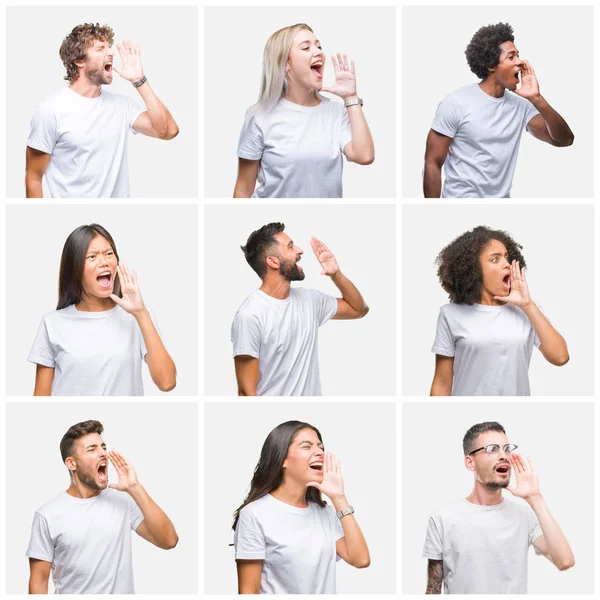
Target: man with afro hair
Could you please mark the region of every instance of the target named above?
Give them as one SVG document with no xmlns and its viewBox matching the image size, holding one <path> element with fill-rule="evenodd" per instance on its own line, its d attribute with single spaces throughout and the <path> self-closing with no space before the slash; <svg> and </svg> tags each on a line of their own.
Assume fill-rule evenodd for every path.
<svg viewBox="0 0 600 600">
<path fill-rule="evenodd" d="M 507 22 L 481 27 L 473 36 L 465 52 L 469 68 L 482 81 L 461 88 L 446 96 L 439 105 L 426 142 L 424 174 L 424 196 L 428 198 L 447 197 L 457 198 L 510 197 L 511 189 L 521 136 L 525 128 L 537 138 L 554 146 L 570 146 L 575 138 L 565 120 L 555 111 L 541 94 L 537 78 L 531 65 L 520 57 L 514 42 L 513 29 Z M 444 183 L 442 187 L 442 165 L 444 169 Z"/>
</svg>

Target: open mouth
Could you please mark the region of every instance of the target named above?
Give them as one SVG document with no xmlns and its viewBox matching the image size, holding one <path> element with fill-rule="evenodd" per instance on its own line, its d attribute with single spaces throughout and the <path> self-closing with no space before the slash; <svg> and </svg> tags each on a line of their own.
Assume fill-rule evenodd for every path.
<svg viewBox="0 0 600 600">
<path fill-rule="evenodd" d="M 106 462 L 102 462 L 98 467 L 98 479 L 102 481 L 106 481 L 107 479 L 107 464 Z"/>
<path fill-rule="evenodd" d="M 314 470 L 317 471 L 322 472 L 323 468 L 323 463 L 321 462 L 315 462 L 311 464 L 310 463 L 309 467 Z"/>
<path fill-rule="evenodd" d="M 104 68 L 105 68 L 105 71 L 111 74 L 112 74 L 112 71 L 113 67 L 112 63 L 107 63 Z"/>
<path fill-rule="evenodd" d="M 310 68 L 312 69 L 318 79 L 322 79 L 323 77 L 324 63 L 322 60 L 317 60 L 312 64 Z"/>
<path fill-rule="evenodd" d="M 507 274 L 503 279 L 503 284 L 506 289 L 510 289 L 510 274 Z"/>
<path fill-rule="evenodd" d="M 105 271 L 100 274 L 97 278 L 97 280 L 100 286 L 104 289 L 110 289 L 111 285 L 112 273 L 109 271 Z"/>
<path fill-rule="evenodd" d="M 508 474 L 510 470 L 510 465 L 506 463 L 507 464 L 502 464 L 497 467 L 496 467 L 495 471 L 500 474 L 503 475 Z"/>
<path fill-rule="evenodd" d="M 519 84 L 520 82 L 520 76 L 521 72 L 520 70 L 516 72 L 514 76 L 515 80 L 515 84 Z"/>
</svg>

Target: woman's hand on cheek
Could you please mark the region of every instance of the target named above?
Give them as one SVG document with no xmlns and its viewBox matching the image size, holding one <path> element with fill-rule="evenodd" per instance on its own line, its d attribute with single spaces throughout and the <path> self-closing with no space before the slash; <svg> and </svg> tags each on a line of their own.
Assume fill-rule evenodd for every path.
<svg viewBox="0 0 600 600">
<path fill-rule="evenodd" d="M 141 311 L 145 308 L 141 293 L 138 284 L 136 275 L 134 271 L 130 271 L 125 264 L 122 263 L 117 266 L 117 272 L 121 288 L 122 297 L 120 298 L 114 294 L 109 295 L 111 299 L 128 313 L 133 314 Z"/>
<path fill-rule="evenodd" d="M 341 467 L 340 461 L 331 453 L 325 453 L 323 468 L 323 477 L 322 482 L 309 482 L 306 486 L 314 487 L 318 489 L 333 501 L 336 498 L 341 498 L 345 496 Z"/>
</svg>

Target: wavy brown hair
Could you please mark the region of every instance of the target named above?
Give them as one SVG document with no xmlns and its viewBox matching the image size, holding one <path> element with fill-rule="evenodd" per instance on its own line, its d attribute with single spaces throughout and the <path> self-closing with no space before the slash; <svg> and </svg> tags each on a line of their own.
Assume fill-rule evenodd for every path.
<svg viewBox="0 0 600 600">
<path fill-rule="evenodd" d="M 114 41 L 114 34 L 111 26 L 89 23 L 85 23 L 75 27 L 70 34 L 65 37 L 60 47 L 59 54 L 66 70 L 65 80 L 72 84 L 79 78 L 79 71 L 75 62 L 85 61 L 87 57 L 87 49 L 93 42 L 98 40 L 103 41 L 112 46 Z"/>
</svg>

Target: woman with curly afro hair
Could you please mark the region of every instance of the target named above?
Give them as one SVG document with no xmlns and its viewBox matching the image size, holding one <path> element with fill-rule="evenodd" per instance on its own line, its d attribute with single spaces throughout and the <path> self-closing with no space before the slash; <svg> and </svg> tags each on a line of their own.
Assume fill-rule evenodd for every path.
<svg viewBox="0 0 600 600">
<path fill-rule="evenodd" d="M 441 308 L 437 325 L 436 337 L 432 350 L 436 355 L 435 373 L 431 389 L 431 396 L 530 396 L 528 371 L 534 344 L 549 363 L 560 367 L 570 360 L 565 340 L 550 323 L 530 296 L 526 275 L 526 261 L 521 252 L 522 247 L 506 232 L 480 226 L 461 235 L 444 248 L 437 257 L 438 277 L 443 288 L 449 295 L 450 302 Z"/>
<path fill-rule="evenodd" d="M 466 58 L 470 69 L 481 81 L 461 88 L 446 96 L 439 105 L 427 138 L 424 171 L 424 197 L 452 197 L 457 198 L 510 197 L 512 184 L 522 132 L 526 129 L 535 137 L 554 146 L 571 146 L 575 137 L 566 122 L 550 105 L 541 94 L 537 78 L 532 66 L 520 57 L 514 42 L 513 29 L 507 22 L 481 27 L 473 36 L 465 51 Z M 444 182 L 442 190 L 442 167 L 444 167 Z"/>
</svg>

